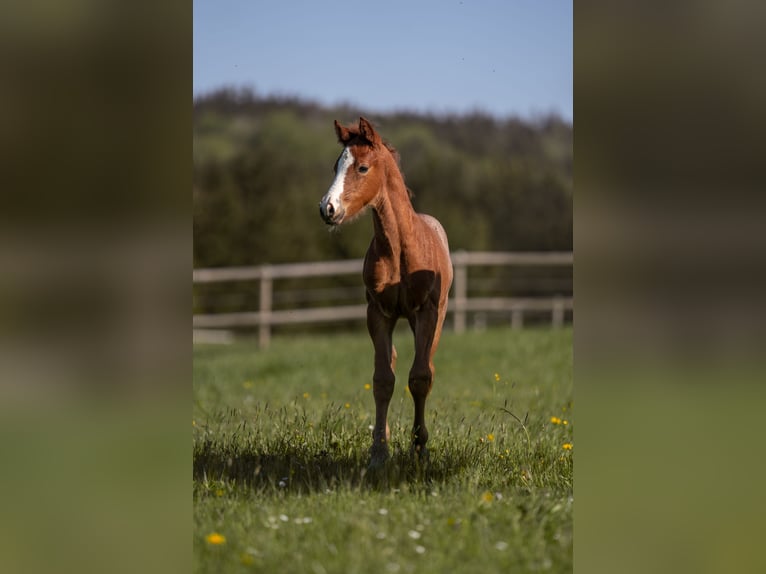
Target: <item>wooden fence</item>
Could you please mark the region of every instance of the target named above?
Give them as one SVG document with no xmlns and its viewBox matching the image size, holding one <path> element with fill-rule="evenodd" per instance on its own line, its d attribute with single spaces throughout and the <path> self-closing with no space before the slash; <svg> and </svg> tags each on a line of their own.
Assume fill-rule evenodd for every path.
<svg viewBox="0 0 766 574">
<path fill-rule="evenodd" d="M 268 346 L 273 326 L 280 325 L 357 320 L 366 318 L 366 304 L 282 310 L 273 310 L 274 279 L 322 277 L 349 275 L 361 275 L 363 259 L 338 261 L 203 269 L 193 270 L 193 284 L 251 281 L 259 281 L 259 307 L 258 311 L 193 315 L 194 340 L 201 342 L 225 342 L 231 339 L 229 329 L 241 327 L 258 327 L 260 347 Z M 510 314 L 512 327 L 522 327 L 525 312 L 533 311 L 550 312 L 552 327 L 560 327 L 564 323 L 566 311 L 573 311 L 573 297 L 566 295 L 535 297 L 468 297 L 469 268 L 479 266 L 558 266 L 573 267 L 573 256 L 571 252 L 472 252 L 459 251 L 452 253 L 454 278 L 448 312 L 453 314 L 455 332 L 465 332 L 468 313 L 504 312 Z"/>
</svg>

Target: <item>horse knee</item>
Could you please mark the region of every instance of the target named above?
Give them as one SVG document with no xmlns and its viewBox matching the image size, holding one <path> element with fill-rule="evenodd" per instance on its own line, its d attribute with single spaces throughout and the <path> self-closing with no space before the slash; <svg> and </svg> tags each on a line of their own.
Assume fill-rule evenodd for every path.
<svg viewBox="0 0 766 574">
<path fill-rule="evenodd" d="M 416 397 L 420 396 L 424 397 L 428 395 L 431 389 L 433 381 L 433 375 L 431 370 L 419 370 L 413 369 L 410 373 L 408 384 L 411 394 Z"/>
<path fill-rule="evenodd" d="M 395 380 L 395 376 L 393 372 L 388 372 L 378 373 L 376 372 L 373 377 L 373 394 L 376 400 L 383 400 L 387 401 L 391 399 L 394 391 Z"/>
</svg>

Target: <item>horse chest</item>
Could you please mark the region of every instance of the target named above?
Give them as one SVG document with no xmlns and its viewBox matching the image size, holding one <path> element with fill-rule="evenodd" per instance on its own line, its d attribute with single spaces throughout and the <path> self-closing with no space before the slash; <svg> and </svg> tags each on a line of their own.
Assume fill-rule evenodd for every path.
<svg viewBox="0 0 766 574">
<path fill-rule="evenodd" d="M 382 277 L 373 275 L 365 278 L 367 289 L 367 297 L 369 302 L 374 302 L 386 316 L 391 317 L 407 316 L 419 309 L 428 298 L 431 286 L 429 282 L 424 280 L 418 274 L 393 276 L 387 275 Z"/>
</svg>

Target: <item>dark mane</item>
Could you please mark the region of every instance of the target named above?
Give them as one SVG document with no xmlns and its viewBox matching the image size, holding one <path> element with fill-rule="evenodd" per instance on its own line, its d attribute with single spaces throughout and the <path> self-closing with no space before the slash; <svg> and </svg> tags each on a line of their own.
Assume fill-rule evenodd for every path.
<svg viewBox="0 0 766 574">
<path fill-rule="evenodd" d="M 383 143 L 386 148 L 392 155 L 395 161 L 403 180 L 404 180 L 404 175 L 403 171 L 401 167 L 401 157 L 398 151 L 388 142 L 384 140 Z M 409 197 L 411 200 L 414 196 L 414 193 L 405 183 L 405 187 Z"/>
<path fill-rule="evenodd" d="M 401 158 L 399 152 L 388 142 L 384 140 L 383 143 L 384 145 L 392 155 L 394 158 L 398 167 L 400 167 L 401 172 Z"/>
</svg>

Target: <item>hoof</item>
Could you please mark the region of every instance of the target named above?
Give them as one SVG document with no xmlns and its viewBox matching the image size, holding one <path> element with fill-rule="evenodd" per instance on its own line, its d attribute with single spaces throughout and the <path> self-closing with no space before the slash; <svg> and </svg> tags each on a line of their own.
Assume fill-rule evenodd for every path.
<svg viewBox="0 0 766 574">
<path fill-rule="evenodd" d="M 384 468 L 390 457 L 390 455 L 387 446 L 376 447 L 370 448 L 370 462 L 368 466 L 368 470 L 373 471 Z"/>
<path fill-rule="evenodd" d="M 410 451 L 412 456 L 422 463 L 428 463 L 430 459 L 430 455 L 429 451 L 425 445 L 419 445 L 413 444 Z"/>
</svg>

